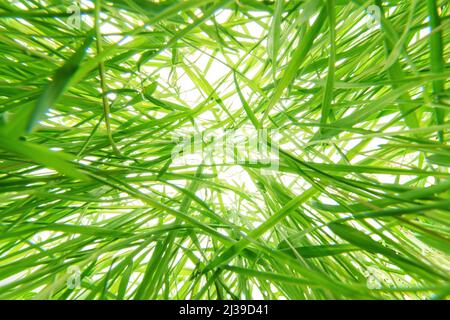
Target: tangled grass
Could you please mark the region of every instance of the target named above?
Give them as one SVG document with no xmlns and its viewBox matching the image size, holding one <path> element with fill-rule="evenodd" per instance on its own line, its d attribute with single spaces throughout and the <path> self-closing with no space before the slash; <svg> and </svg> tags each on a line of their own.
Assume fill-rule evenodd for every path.
<svg viewBox="0 0 450 320">
<path fill-rule="evenodd" d="M 175 1 L 101 0 L 83 1 L 15 0 L 0 3 L 0 299 L 445 299 L 450 293 L 450 202 L 449 89 L 449 7 L 446 0 L 407 1 L 321 0 L 297 1 L 215 0 Z M 204 131 L 221 138 L 228 130 L 240 130 L 249 137 L 255 129 L 278 133 L 266 142 L 277 147 L 277 165 L 269 167 L 261 161 L 234 161 L 218 154 L 208 158 L 183 152 L 174 158 L 175 136 L 189 137 Z M 215 144 L 205 138 L 201 146 Z"/>
</svg>

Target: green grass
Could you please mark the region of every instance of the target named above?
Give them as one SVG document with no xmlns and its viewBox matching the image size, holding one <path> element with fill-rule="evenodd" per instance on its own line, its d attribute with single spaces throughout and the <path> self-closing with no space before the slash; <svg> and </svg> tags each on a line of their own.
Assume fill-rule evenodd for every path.
<svg viewBox="0 0 450 320">
<path fill-rule="evenodd" d="M 450 297 L 450 236 L 449 53 L 449 6 L 445 0 L 403 1 L 326 0 L 296 1 L 217 0 L 175 1 L 99 0 L 81 1 L 81 27 L 74 26 L 66 9 L 77 1 L 3 1 L 0 6 L 0 299 L 443 299 Z M 244 130 L 249 138 L 255 129 L 279 130 L 277 135 L 268 137 L 267 146 L 279 146 L 279 167 L 268 168 L 263 162 L 240 162 L 219 156 L 186 161 L 187 153 L 174 160 L 175 136 L 187 137 L 206 131 L 220 138 L 227 129 Z M 366 11 L 372 5 L 379 6 L 381 15 L 375 25 Z M 215 146 L 216 140 L 204 141 L 202 146 Z"/>
</svg>

